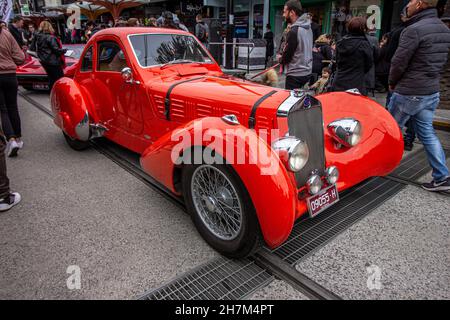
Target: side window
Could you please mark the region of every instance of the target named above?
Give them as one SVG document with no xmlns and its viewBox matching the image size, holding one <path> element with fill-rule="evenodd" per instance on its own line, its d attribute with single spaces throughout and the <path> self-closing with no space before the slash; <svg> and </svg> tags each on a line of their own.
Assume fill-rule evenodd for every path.
<svg viewBox="0 0 450 320">
<path fill-rule="evenodd" d="M 82 59 L 81 71 L 84 72 L 88 72 L 93 70 L 93 50 L 92 45 L 86 52 L 83 58 Z"/>
<path fill-rule="evenodd" d="M 117 43 L 110 41 L 103 41 L 98 43 L 98 55 L 97 53 L 98 61 L 98 71 L 121 72 L 123 68 L 127 67 L 125 56 L 119 45 Z"/>
</svg>

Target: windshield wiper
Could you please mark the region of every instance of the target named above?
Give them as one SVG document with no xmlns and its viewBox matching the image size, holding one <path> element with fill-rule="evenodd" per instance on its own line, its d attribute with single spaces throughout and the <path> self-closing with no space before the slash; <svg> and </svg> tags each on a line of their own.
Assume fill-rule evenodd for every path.
<svg viewBox="0 0 450 320">
<path fill-rule="evenodd" d="M 168 66 L 170 65 L 177 64 L 196 63 L 195 62 L 195 61 L 188 60 L 184 59 L 175 59 L 166 63 L 161 66 L 161 69 L 163 69 Z"/>
</svg>

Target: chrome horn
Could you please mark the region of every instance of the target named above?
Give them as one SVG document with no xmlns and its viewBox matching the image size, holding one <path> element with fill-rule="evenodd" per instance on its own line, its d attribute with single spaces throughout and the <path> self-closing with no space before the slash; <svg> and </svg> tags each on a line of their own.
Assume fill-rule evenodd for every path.
<svg viewBox="0 0 450 320">
<path fill-rule="evenodd" d="M 329 132 L 336 141 L 341 144 L 348 147 L 352 147 L 358 144 L 361 138 L 362 134 L 362 128 L 361 124 L 358 120 L 351 118 L 342 118 L 344 119 L 339 119 L 332 122 L 327 126 Z"/>
</svg>

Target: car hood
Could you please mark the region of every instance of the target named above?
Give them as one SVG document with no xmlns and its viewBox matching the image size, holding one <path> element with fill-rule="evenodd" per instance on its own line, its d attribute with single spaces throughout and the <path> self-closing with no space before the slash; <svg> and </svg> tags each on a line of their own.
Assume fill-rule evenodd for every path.
<svg viewBox="0 0 450 320">
<path fill-rule="evenodd" d="M 264 122 L 264 127 L 270 126 L 271 118 L 276 116 L 276 112 L 281 103 L 289 97 L 289 91 L 262 85 L 249 81 L 224 75 L 219 75 L 215 76 L 202 74 L 187 76 L 148 82 L 149 94 L 152 98 L 160 115 L 164 115 L 166 97 L 169 90 L 171 89 L 170 98 L 170 118 L 175 121 L 188 121 L 199 117 L 214 116 L 221 116 L 231 114 L 236 115 L 241 124 L 247 126 L 249 117 L 256 104 L 258 108 L 256 116 L 257 124 L 261 127 Z"/>
</svg>

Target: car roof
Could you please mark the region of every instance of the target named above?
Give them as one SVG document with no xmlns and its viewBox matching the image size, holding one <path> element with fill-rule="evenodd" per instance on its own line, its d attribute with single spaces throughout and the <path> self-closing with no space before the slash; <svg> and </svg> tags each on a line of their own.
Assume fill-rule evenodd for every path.
<svg viewBox="0 0 450 320">
<path fill-rule="evenodd" d="M 112 28 L 108 28 L 97 32 L 93 37 L 101 36 L 106 35 L 113 35 L 117 36 L 121 38 L 125 38 L 129 35 L 133 34 L 169 34 L 192 35 L 191 33 L 181 30 L 176 29 L 172 29 L 153 27 L 114 27 Z"/>
</svg>

